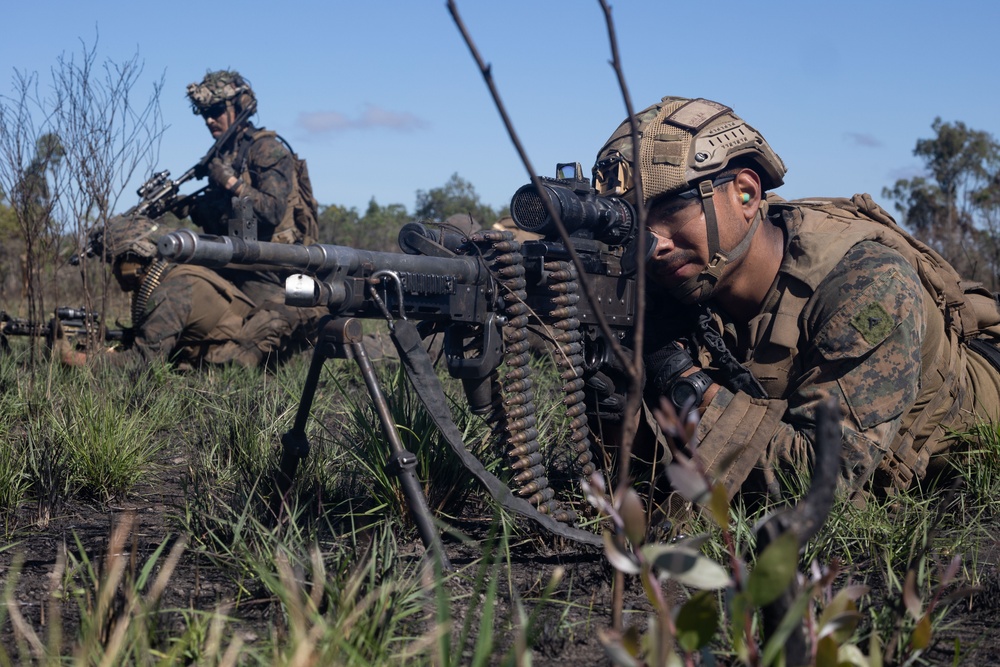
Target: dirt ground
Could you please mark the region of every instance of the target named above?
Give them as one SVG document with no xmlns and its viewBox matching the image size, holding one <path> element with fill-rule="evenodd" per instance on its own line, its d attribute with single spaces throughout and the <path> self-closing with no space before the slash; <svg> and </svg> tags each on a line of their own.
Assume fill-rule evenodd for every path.
<svg viewBox="0 0 1000 667">
<path fill-rule="evenodd" d="M 142 487 L 127 501 L 105 505 L 74 501 L 59 508 L 45 528 L 23 527 L 12 536 L 13 547 L 0 554 L 0 581 L 6 581 L 14 554 L 25 555 L 16 597 L 27 620 L 43 632 L 44 606 L 58 552 L 63 542 L 73 551 L 78 538 L 91 559 L 104 555 L 113 523 L 126 513 L 135 513 L 134 547 L 140 564 L 145 561 L 169 534 L 177 535 L 176 514 L 183 505 L 180 459 L 168 460 L 157 482 Z M 565 568 L 565 577 L 555 598 L 572 597 L 576 604 L 548 605 L 540 614 L 533 631 L 537 634 L 532 665 L 610 665 L 597 639 L 597 630 L 611 626 L 611 569 L 598 550 L 559 543 L 547 538 L 532 538 L 512 546 L 510 569 L 504 564 L 500 570 L 524 597 L 532 598 L 557 565 Z M 961 646 L 959 665 L 1000 665 L 1000 639 L 994 629 L 1000 606 L 1000 577 L 993 557 L 1000 551 L 995 544 L 986 545 L 977 563 L 982 591 L 970 600 L 956 605 L 935 635 L 930 649 L 925 655 L 928 664 L 952 664 L 957 640 Z M 213 610 L 223 601 L 235 599 L 238 591 L 230 577 L 213 567 L 206 559 L 190 550 L 183 558 L 169 585 L 162 607 Z M 264 594 L 244 600 L 230 612 L 239 619 L 243 636 L 252 645 L 256 637 L 266 637 L 271 623 L 280 612 L 277 601 Z M 480 557 L 479 545 L 447 541 L 446 547 L 453 565 L 460 568 Z M 456 527 L 474 538 L 485 539 L 491 520 L 471 515 Z M 626 591 L 626 608 L 641 611 L 649 610 L 638 584 L 631 582 Z M 499 586 L 502 600 L 497 612 L 498 624 L 511 616 L 506 580 Z M 66 604 L 64 615 L 65 636 L 71 637 L 77 620 L 74 603 Z M 15 651 L 9 622 L 5 623 L 0 638 L 9 651 Z M 415 535 L 407 552 L 417 559 L 423 550 Z M 862 606 L 885 604 L 877 591 Z M 176 632 L 184 622 L 179 615 L 173 620 L 178 627 L 163 631 Z M 458 623 L 468 610 L 452 610 Z"/>
</svg>

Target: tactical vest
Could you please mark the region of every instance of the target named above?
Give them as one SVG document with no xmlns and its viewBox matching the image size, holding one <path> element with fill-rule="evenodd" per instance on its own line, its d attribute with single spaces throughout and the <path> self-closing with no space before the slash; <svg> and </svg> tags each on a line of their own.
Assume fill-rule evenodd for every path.
<svg viewBox="0 0 1000 667">
<path fill-rule="evenodd" d="M 790 378 L 799 374 L 796 364 L 801 335 L 805 329 L 804 310 L 818 287 L 856 244 L 872 240 L 896 251 L 915 268 L 925 292 L 926 336 L 922 343 L 920 388 L 917 401 L 904 418 L 887 454 L 878 464 L 892 486 L 906 489 L 913 477 L 924 477 L 931 455 L 944 449 L 948 430 L 968 421 L 971 425 L 977 406 L 970 387 L 966 342 L 983 334 L 1000 333 L 1000 315 L 995 298 L 976 284 L 966 283 L 941 256 L 906 232 L 866 194 L 847 199 L 806 199 L 787 202 L 773 195 L 768 197 L 769 215 L 778 215 L 791 236 L 774 292 L 779 300 L 749 327 L 753 355 L 747 366 L 772 397 L 784 397 Z M 996 411 L 1000 406 L 985 406 Z"/>
<path fill-rule="evenodd" d="M 318 241 L 318 205 L 313 193 L 307 166 L 305 160 L 300 159 L 283 137 L 270 130 L 260 129 L 249 135 L 250 141 L 243 141 L 240 146 L 234 164 L 236 169 L 245 184 L 252 187 L 250 175 L 246 167 L 246 157 L 252 143 L 262 138 L 273 137 L 280 141 L 290 153 L 293 161 L 292 182 L 282 219 L 274 230 L 271 241 L 281 243 L 293 243 L 300 242 L 307 245 Z"/>
</svg>

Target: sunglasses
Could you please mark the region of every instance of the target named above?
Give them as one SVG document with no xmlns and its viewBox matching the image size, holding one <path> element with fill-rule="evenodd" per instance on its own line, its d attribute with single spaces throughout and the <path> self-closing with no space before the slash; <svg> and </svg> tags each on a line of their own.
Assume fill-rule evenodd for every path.
<svg viewBox="0 0 1000 667">
<path fill-rule="evenodd" d="M 204 119 L 216 118 L 225 113 L 227 106 L 225 103 L 218 103 L 202 110 L 201 110 L 200 114 Z"/>
</svg>

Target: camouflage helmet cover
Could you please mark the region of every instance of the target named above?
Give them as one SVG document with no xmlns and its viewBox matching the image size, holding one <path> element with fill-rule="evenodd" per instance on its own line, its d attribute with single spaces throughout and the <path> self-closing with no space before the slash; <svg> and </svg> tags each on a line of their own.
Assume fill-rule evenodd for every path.
<svg viewBox="0 0 1000 667">
<path fill-rule="evenodd" d="M 192 105 L 192 109 L 195 114 L 199 114 L 215 105 L 229 101 L 239 102 L 241 106 L 245 108 L 256 99 L 250 86 L 238 72 L 231 70 L 209 71 L 200 83 L 192 83 L 187 86 L 187 95 Z M 249 96 L 245 99 L 241 96 Z"/>
<path fill-rule="evenodd" d="M 700 182 L 725 170 L 735 158 L 744 158 L 750 161 L 760 177 L 765 191 L 782 185 L 786 169 L 782 160 L 755 129 L 733 113 L 731 108 L 710 100 L 664 97 L 661 101 L 636 114 L 639 136 L 639 167 L 642 179 L 644 204 L 659 196 L 681 192 L 696 186 Z M 632 177 L 633 149 L 630 124 L 627 118 L 611 136 L 599 153 L 593 170 L 595 187 L 599 194 L 620 196 L 635 204 L 634 186 Z"/>
<path fill-rule="evenodd" d="M 170 231 L 148 217 L 120 215 L 110 219 L 105 226 L 98 226 L 90 232 L 88 242 L 88 255 L 101 255 L 109 263 L 124 255 L 129 254 L 148 259 L 157 256 L 157 238 Z"/>
</svg>

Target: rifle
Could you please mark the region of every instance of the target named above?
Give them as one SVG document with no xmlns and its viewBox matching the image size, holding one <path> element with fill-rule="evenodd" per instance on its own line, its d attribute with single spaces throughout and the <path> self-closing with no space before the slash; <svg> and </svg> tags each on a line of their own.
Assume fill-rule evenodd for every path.
<svg viewBox="0 0 1000 667">
<path fill-rule="evenodd" d="M 155 173 L 137 189 L 137 193 L 140 198 L 140 203 L 125 212 L 125 216 L 140 215 L 155 219 L 176 208 L 205 191 L 207 186 L 181 198 L 176 197 L 180 186 L 193 178 L 200 180 L 206 176 L 208 165 L 230 141 L 237 131 L 241 129 L 256 110 L 256 103 L 254 102 L 243 109 L 226 130 L 219 136 L 206 154 L 193 166 L 186 171 L 176 180 L 171 180 L 169 169 Z"/>
<path fill-rule="evenodd" d="M 178 197 L 179 187 L 193 178 L 200 179 L 205 178 L 209 164 L 229 142 L 238 130 L 242 128 L 256 110 L 255 100 L 240 112 L 231 125 L 218 137 L 209 150 L 197 163 L 186 171 L 176 180 L 170 179 L 169 169 L 155 173 L 136 190 L 141 201 L 123 213 L 124 217 L 143 216 L 155 219 L 170 211 L 180 207 L 204 193 L 208 185 L 182 197 Z M 82 251 L 89 259 L 98 253 L 93 238 L 87 241 Z M 70 265 L 77 266 L 80 262 L 80 254 L 76 253 L 70 259 Z"/>
<path fill-rule="evenodd" d="M 44 337 L 50 341 L 54 338 L 53 326 L 57 320 L 64 334 L 68 339 L 77 339 L 83 337 L 96 336 L 101 327 L 100 314 L 83 308 L 60 307 L 55 310 L 55 317 L 46 324 L 37 323 L 23 318 L 10 317 L 5 311 L 0 311 L 0 345 L 5 351 L 10 349 L 6 336 L 14 336 Z M 132 331 L 125 329 L 115 330 L 105 329 L 102 338 L 107 342 L 127 342 Z"/>
<path fill-rule="evenodd" d="M 577 515 L 557 501 L 539 447 L 530 366 L 529 325 L 558 346 L 554 356 L 565 384 L 563 404 L 572 420 L 562 455 L 574 477 L 595 471 L 583 393 L 585 373 L 601 366 L 611 349 L 597 324 L 597 309 L 601 310 L 619 343 L 629 334 L 636 315 L 635 256 L 635 210 L 624 200 L 596 195 L 577 164 L 572 178 L 542 179 L 540 191 L 530 184 L 518 189 L 511 202 L 512 217 L 519 228 L 542 235 L 539 240 L 518 243 L 510 231 L 482 230 L 468 237 L 419 223 L 406 223 L 398 234 L 403 255 L 326 244 L 298 245 L 258 242 L 230 236 L 204 236 L 184 229 L 161 237 L 159 254 L 170 261 L 220 268 L 278 267 L 295 273 L 286 280 L 286 304 L 303 307 L 325 306 L 331 315 L 320 324 L 320 334 L 293 427 L 284 436 L 279 487 L 286 492 L 300 459 L 308 454 L 305 426 L 324 360 L 334 357 L 352 358 L 360 365 L 376 407 L 384 404 L 361 341 L 358 318 L 385 318 L 412 384 L 446 440 L 466 466 L 504 507 L 534 520 L 558 535 L 590 544 L 602 543 L 596 535 L 571 526 Z M 444 357 L 451 376 L 461 379 L 472 411 L 487 417 L 507 456 L 516 496 L 467 451 L 447 409 L 447 403 L 421 338 L 444 331 Z M 562 219 L 594 289 L 596 304 L 579 298 L 577 272 L 541 201 L 547 197 Z M 442 553 L 419 487 L 409 504 L 427 548 Z M 391 420 L 383 418 L 384 430 L 403 469 L 415 457 L 403 450 Z"/>
</svg>

